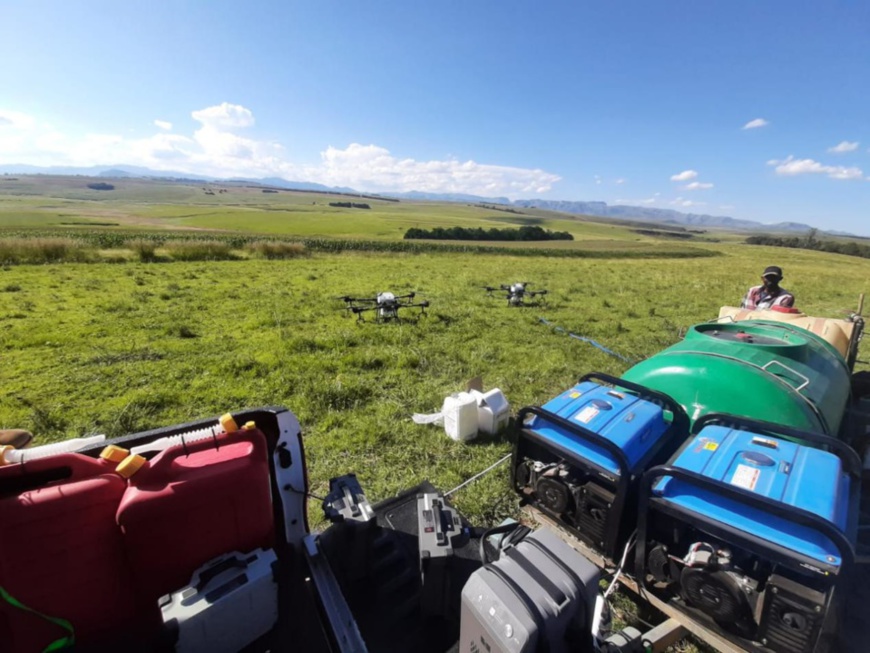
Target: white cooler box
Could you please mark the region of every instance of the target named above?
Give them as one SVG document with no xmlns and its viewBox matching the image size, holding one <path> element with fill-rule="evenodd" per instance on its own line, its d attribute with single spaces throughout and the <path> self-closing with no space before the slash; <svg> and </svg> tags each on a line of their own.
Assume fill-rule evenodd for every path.
<svg viewBox="0 0 870 653">
<path fill-rule="evenodd" d="M 210 653 L 235 652 L 250 644 L 273 628 L 278 620 L 278 588 L 273 568 L 278 561 L 273 550 L 258 549 L 248 553 L 230 553 L 211 561 L 195 572 L 188 586 L 163 598 L 161 602 L 164 623 L 168 629 L 177 630 L 176 652 L 181 653 Z"/>
</svg>

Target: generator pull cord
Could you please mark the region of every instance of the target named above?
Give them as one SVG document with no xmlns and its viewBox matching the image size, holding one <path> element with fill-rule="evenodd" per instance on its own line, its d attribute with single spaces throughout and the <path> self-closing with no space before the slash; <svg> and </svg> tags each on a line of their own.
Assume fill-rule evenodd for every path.
<svg viewBox="0 0 870 653">
<path fill-rule="evenodd" d="M 495 463 L 477 474 L 476 474 L 452 489 L 444 493 L 444 497 L 450 496 L 450 495 L 486 474 L 509 459 L 513 455 L 509 453 L 500 459 Z"/>
</svg>

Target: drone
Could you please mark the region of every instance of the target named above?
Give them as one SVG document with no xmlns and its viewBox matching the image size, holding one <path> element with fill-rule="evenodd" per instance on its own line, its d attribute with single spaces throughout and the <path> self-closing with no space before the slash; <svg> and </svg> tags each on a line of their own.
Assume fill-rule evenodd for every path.
<svg viewBox="0 0 870 653">
<path fill-rule="evenodd" d="M 360 322 L 364 321 L 364 313 L 375 310 L 375 321 L 380 323 L 393 320 L 400 321 L 399 313 L 400 309 L 419 308 L 421 315 L 426 315 L 425 309 L 430 305 L 429 301 L 413 302 L 417 294 L 414 292 L 398 296 L 391 292 L 380 292 L 373 298 L 360 298 L 347 295 L 337 298 L 345 302 L 345 310 L 356 315 Z"/>
<path fill-rule="evenodd" d="M 527 290 L 527 286 L 529 286 L 530 282 L 525 281 L 507 285 L 503 284 L 497 287 L 487 286 L 483 286 L 489 296 L 493 296 L 493 292 L 503 291 L 507 293 L 506 298 L 509 306 L 521 306 L 526 305 L 526 299 L 532 299 L 537 296 L 545 296 L 549 291 L 545 289 L 534 291 Z"/>
</svg>

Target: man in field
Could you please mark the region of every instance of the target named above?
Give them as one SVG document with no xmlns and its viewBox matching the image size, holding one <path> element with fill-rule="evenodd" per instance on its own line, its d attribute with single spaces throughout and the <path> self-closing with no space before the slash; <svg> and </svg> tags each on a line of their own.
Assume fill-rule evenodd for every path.
<svg viewBox="0 0 870 653">
<path fill-rule="evenodd" d="M 790 308 L 794 306 L 795 299 L 792 293 L 780 287 L 779 283 L 782 279 L 782 269 L 777 266 L 769 266 L 764 271 L 761 278 L 763 283 L 749 289 L 741 303 L 741 308 L 750 309 L 768 309 L 776 307 Z"/>
</svg>

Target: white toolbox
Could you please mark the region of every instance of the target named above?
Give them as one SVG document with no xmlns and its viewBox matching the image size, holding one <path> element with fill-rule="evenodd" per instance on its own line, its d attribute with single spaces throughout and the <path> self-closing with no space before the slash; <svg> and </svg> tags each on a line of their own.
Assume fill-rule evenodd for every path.
<svg viewBox="0 0 870 653">
<path fill-rule="evenodd" d="M 278 588 L 273 568 L 278 561 L 273 550 L 258 549 L 248 553 L 230 553 L 211 561 L 195 572 L 188 586 L 163 598 L 160 603 L 166 628 L 177 632 L 176 649 L 177 653 L 233 653 L 247 646 L 273 628 L 278 620 Z"/>
</svg>

